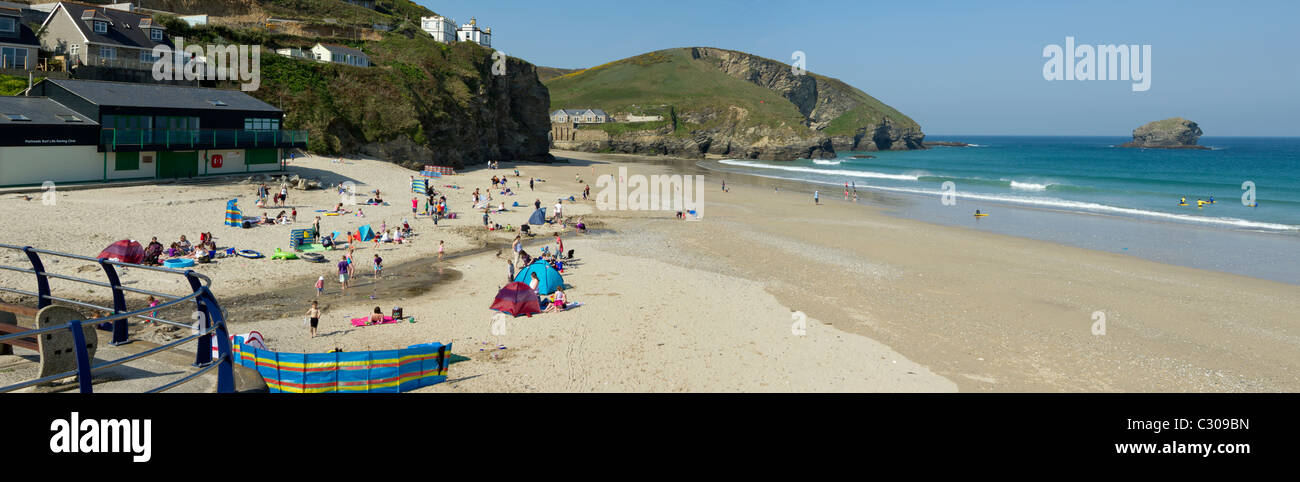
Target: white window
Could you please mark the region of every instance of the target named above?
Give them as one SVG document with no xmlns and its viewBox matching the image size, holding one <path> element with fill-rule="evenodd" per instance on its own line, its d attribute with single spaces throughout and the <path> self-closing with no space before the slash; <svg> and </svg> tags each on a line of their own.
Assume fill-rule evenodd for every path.
<svg viewBox="0 0 1300 482">
<path fill-rule="evenodd" d="M 13 18 L 5 17 L 0 17 L 0 32 L 15 32 L 17 28 L 17 24 Z"/>
<path fill-rule="evenodd" d="M 71 56 L 74 57 L 78 56 L 79 50 L 79 44 L 71 44 L 70 47 L 69 51 Z"/>
<path fill-rule="evenodd" d="M 140 51 L 140 62 L 145 63 L 155 63 L 160 57 L 154 55 L 153 50 L 149 50 L 145 51 Z"/>
<path fill-rule="evenodd" d="M 163 41 L 163 29 L 150 29 L 150 38 L 155 41 Z"/>
<path fill-rule="evenodd" d="M 103 59 L 107 59 L 111 60 L 116 59 L 116 52 L 115 48 L 111 47 L 105 47 L 101 46 L 99 50 L 99 57 Z"/>
<path fill-rule="evenodd" d="M 93 24 L 93 28 L 95 33 L 107 33 L 107 22 L 94 21 Z"/>
</svg>

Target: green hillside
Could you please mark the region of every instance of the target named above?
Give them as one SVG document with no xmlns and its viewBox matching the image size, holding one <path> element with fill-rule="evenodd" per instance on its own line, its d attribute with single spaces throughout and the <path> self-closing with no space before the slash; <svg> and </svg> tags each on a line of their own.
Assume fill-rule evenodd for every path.
<svg viewBox="0 0 1300 482">
<path fill-rule="evenodd" d="M 793 127 L 802 125 L 804 119 L 795 106 L 773 91 L 720 73 L 708 63 L 693 61 L 687 49 L 673 49 L 644 54 L 558 77 L 545 82 L 551 94 L 551 109 L 595 107 L 603 109 L 609 113 L 631 111 L 648 114 L 704 111 L 725 112 L 732 106 L 742 107 L 749 112 L 748 123 L 773 127 Z M 692 124 L 685 127 L 689 130 L 709 126 Z M 713 122 L 723 122 L 720 117 Z"/>
<path fill-rule="evenodd" d="M 599 129 L 611 135 L 609 143 L 565 147 L 617 150 L 624 152 L 659 152 L 677 155 L 709 154 L 771 157 L 779 159 L 803 155 L 828 156 L 839 150 L 923 149 L 921 128 L 915 121 L 877 99 L 841 81 L 816 74 L 798 75 L 786 64 L 741 52 L 703 47 L 669 49 L 652 52 L 543 80 L 550 91 L 551 109 L 599 108 L 614 116 L 621 114 L 664 115 L 664 122 L 587 125 L 582 129 Z M 695 139 L 693 144 L 663 141 L 662 136 Z"/>
</svg>

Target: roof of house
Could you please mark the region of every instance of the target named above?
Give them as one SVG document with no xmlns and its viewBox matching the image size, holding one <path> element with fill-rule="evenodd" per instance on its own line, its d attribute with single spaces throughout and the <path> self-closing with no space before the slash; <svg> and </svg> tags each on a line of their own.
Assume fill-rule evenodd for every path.
<svg viewBox="0 0 1300 482">
<path fill-rule="evenodd" d="M 0 125 L 6 124 L 23 125 L 55 124 L 60 125 L 74 124 L 83 125 L 98 125 L 94 121 L 46 97 L 9 96 L 0 96 Z"/>
<path fill-rule="evenodd" d="M 27 24 L 30 20 L 26 11 L 14 8 L 4 7 L 0 7 L 0 16 L 4 16 L 13 18 L 17 27 L 17 31 L 13 33 L 0 33 L 0 43 L 16 44 L 37 46 L 41 45 L 35 33 Z"/>
<path fill-rule="evenodd" d="M 560 109 L 553 113 L 554 114 L 560 113 L 562 111 L 569 115 L 583 115 L 589 111 L 599 116 L 609 116 L 601 109 Z"/>
<path fill-rule="evenodd" d="M 349 47 L 337 45 L 320 43 L 318 45 L 326 49 L 332 53 L 330 54 L 343 54 L 368 58 L 368 56 L 363 52 L 357 49 Z"/>
<path fill-rule="evenodd" d="M 233 90 L 159 84 L 117 82 L 47 78 L 40 82 L 49 82 L 66 90 L 94 104 L 102 106 L 133 106 L 187 109 L 220 109 L 227 110 L 281 112 L 281 110 L 238 90 Z"/>
<path fill-rule="evenodd" d="M 153 41 L 145 28 L 163 28 L 151 21 L 142 27 L 142 20 L 151 19 L 150 15 L 145 15 L 108 8 L 72 2 L 61 2 L 60 6 L 65 9 L 71 16 L 83 35 L 91 42 L 145 49 L 150 49 L 157 45 L 174 45 L 165 34 L 162 41 Z M 91 19 L 110 23 L 106 33 L 96 33 L 90 23 Z"/>
</svg>

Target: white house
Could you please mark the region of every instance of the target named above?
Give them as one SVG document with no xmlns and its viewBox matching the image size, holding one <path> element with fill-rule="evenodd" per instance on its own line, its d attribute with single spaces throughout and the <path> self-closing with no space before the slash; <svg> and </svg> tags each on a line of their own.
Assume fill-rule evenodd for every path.
<svg viewBox="0 0 1300 482">
<path fill-rule="evenodd" d="M 451 43 L 457 40 L 456 32 L 457 28 L 454 20 L 443 16 L 435 16 L 431 17 L 421 17 L 421 28 L 428 33 L 437 41 L 445 43 Z"/>
<path fill-rule="evenodd" d="M 475 18 L 471 18 L 471 22 L 460 27 L 456 31 L 458 41 L 465 41 L 474 42 L 486 47 L 491 47 L 491 27 L 481 29 L 477 26 Z"/>
<path fill-rule="evenodd" d="M 311 50 L 313 59 L 322 62 L 330 62 L 356 66 L 361 67 L 368 67 L 370 64 L 368 57 L 364 52 L 353 48 L 336 45 L 318 43 Z"/>
<path fill-rule="evenodd" d="M 550 115 L 552 123 L 604 123 L 613 122 L 613 118 L 600 109 L 586 108 L 588 109 L 562 109 L 552 112 Z"/>
</svg>

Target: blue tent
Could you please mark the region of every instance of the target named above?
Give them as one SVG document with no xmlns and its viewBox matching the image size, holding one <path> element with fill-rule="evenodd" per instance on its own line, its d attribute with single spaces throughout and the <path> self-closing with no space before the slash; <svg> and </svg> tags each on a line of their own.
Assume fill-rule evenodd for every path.
<svg viewBox="0 0 1300 482">
<path fill-rule="evenodd" d="M 519 272 L 513 281 L 529 284 L 531 281 L 531 274 L 536 273 L 538 277 L 539 281 L 537 292 L 543 295 L 548 295 L 563 287 L 564 281 L 560 274 L 544 260 L 537 260 Z"/>
<path fill-rule="evenodd" d="M 364 225 L 359 228 L 358 233 L 360 237 L 361 241 L 371 241 L 375 236 L 372 229 L 370 225 Z"/>
<path fill-rule="evenodd" d="M 547 209 L 543 207 L 536 210 L 530 217 L 528 222 L 529 224 L 538 225 L 546 224 L 546 215 L 545 210 Z"/>
</svg>

